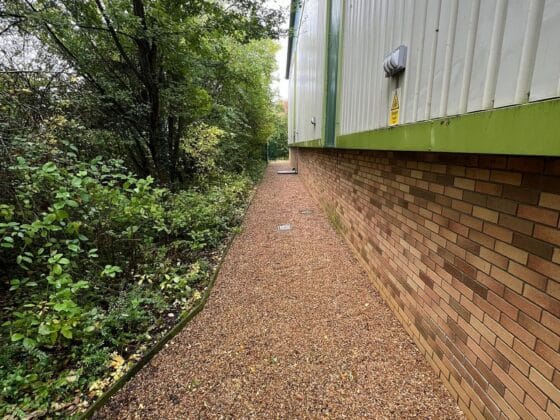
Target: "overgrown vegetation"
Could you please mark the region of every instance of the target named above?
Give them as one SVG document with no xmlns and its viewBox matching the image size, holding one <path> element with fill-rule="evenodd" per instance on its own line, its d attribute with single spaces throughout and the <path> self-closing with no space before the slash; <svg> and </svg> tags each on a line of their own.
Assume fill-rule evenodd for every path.
<svg viewBox="0 0 560 420">
<path fill-rule="evenodd" d="M 83 410 L 115 380 L 189 308 L 200 299 L 226 238 L 237 229 L 251 190 L 262 171 L 268 137 L 281 138 L 282 117 L 275 108 L 269 88 L 276 47 L 271 38 L 277 36 L 281 12 L 263 7 L 264 0 L 175 2 L 164 0 L 13 0 L 0 2 L 0 295 L 0 417 L 68 416 Z"/>
<path fill-rule="evenodd" d="M 289 155 L 288 142 L 288 128 L 287 115 L 283 104 L 279 103 L 276 107 L 276 115 L 274 127 L 272 134 L 269 138 L 267 145 L 267 155 L 269 160 L 279 160 L 288 159 Z"/>
</svg>

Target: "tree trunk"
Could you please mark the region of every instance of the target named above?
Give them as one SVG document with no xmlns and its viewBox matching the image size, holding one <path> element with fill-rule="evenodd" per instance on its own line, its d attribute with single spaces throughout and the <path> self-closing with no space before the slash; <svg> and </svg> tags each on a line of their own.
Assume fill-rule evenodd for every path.
<svg viewBox="0 0 560 420">
<path fill-rule="evenodd" d="M 147 104 L 149 108 L 148 125 L 148 148 L 150 152 L 154 167 L 156 177 L 162 182 L 169 181 L 169 166 L 167 163 L 167 157 L 164 148 L 164 140 L 163 125 L 164 117 L 162 113 L 160 99 L 161 90 L 160 85 L 160 78 L 161 70 L 157 44 L 154 39 L 148 36 L 148 24 L 146 18 L 143 0 L 133 0 L 133 12 L 141 21 L 143 32 L 141 36 L 137 37 L 135 41 L 138 49 L 138 56 L 140 67 L 140 77 L 145 87 Z"/>
</svg>

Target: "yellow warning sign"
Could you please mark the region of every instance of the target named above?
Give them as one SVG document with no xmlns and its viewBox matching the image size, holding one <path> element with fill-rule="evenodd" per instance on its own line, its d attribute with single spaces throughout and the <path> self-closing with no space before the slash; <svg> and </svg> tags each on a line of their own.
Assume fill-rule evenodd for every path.
<svg viewBox="0 0 560 420">
<path fill-rule="evenodd" d="M 389 111 L 389 126 L 393 126 L 399 124 L 400 108 L 399 94 L 400 89 L 395 89 L 393 93 L 391 103 L 391 107 Z"/>
</svg>

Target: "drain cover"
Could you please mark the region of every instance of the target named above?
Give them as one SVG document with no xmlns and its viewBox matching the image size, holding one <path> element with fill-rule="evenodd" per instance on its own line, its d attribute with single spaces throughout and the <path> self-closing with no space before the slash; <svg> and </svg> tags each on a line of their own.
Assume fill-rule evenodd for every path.
<svg viewBox="0 0 560 420">
<path fill-rule="evenodd" d="M 280 224 L 277 229 L 279 230 L 277 231 L 288 231 L 292 229 L 291 224 Z"/>
</svg>

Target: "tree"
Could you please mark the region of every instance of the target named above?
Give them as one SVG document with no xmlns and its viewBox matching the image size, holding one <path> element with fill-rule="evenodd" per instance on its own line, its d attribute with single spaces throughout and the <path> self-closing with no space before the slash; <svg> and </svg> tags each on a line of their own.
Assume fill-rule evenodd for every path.
<svg viewBox="0 0 560 420">
<path fill-rule="evenodd" d="M 287 133 L 288 129 L 287 115 L 282 104 L 283 103 L 278 103 L 275 110 L 274 130 L 268 141 L 268 157 L 270 160 L 283 159 L 287 159 L 289 155 L 288 144 L 288 137 Z"/>
<path fill-rule="evenodd" d="M 243 0 L 227 4 L 215 1 L 133 0 L 87 0 L 79 2 L 72 0 L 13 0 L 6 3 L 0 17 L 8 19 L 23 32 L 33 34 L 55 55 L 67 62 L 80 77 L 82 92 L 88 96 L 89 124 L 122 133 L 127 140 L 124 145 L 139 175 L 152 174 L 163 182 L 183 181 L 191 170 L 180 146 L 182 139 L 190 126 L 207 118 L 216 120 L 215 113 L 227 90 L 226 84 L 239 75 L 230 66 L 230 59 L 235 59 L 235 48 L 247 46 L 253 39 L 260 39 L 279 34 L 278 25 L 283 13 L 263 7 L 264 0 Z M 261 116 L 249 116 L 254 107 L 238 111 L 254 121 Z M 250 134 L 259 136 L 258 131 Z"/>
</svg>

